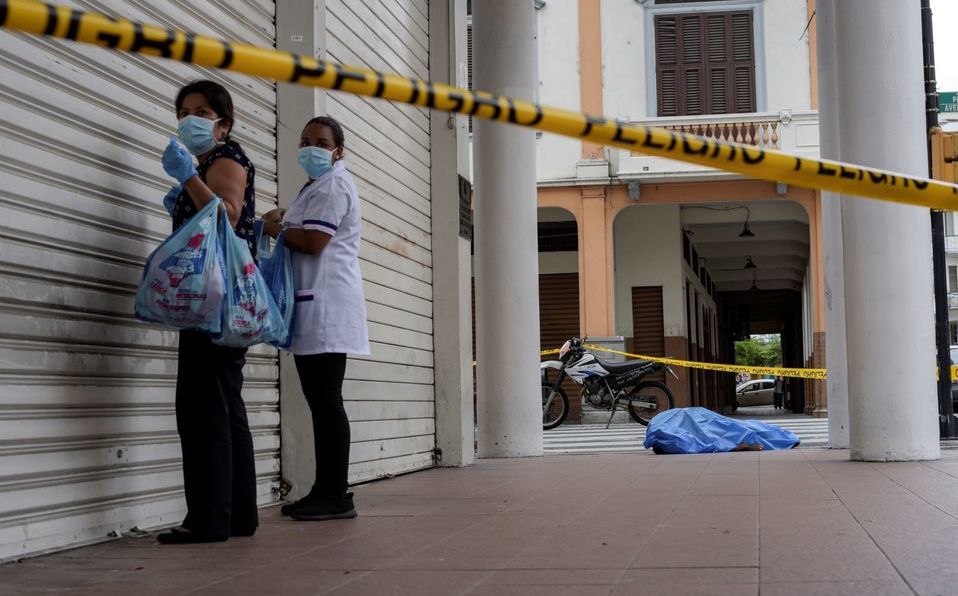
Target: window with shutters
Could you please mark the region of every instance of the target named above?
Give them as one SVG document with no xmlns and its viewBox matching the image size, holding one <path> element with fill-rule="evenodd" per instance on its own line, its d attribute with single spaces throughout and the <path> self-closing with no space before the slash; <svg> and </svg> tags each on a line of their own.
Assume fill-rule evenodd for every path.
<svg viewBox="0 0 958 596">
<path fill-rule="evenodd" d="M 756 108 L 755 65 L 752 11 L 658 14 L 654 20 L 657 109 L 658 117 L 754 112 Z"/>
</svg>

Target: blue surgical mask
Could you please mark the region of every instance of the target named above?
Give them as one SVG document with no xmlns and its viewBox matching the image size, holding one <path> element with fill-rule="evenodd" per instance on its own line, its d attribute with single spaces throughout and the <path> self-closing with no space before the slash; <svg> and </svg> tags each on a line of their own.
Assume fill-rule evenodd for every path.
<svg viewBox="0 0 958 596">
<path fill-rule="evenodd" d="M 308 146 L 300 149 L 298 153 L 298 163 L 311 179 L 315 179 L 320 177 L 332 168 L 332 162 L 333 152 L 323 148 L 314 146 Z"/>
<path fill-rule="evenodd" d="M 179 120 L 178 125 L 178 135 L 181 141 L 190 153 L 194 155 L 201 155 L 210 151 L 219 143 L 213 135 L 213 127 L 220 120 L 213 120 L 197 116 L 189 115 Z"/>
</svg>

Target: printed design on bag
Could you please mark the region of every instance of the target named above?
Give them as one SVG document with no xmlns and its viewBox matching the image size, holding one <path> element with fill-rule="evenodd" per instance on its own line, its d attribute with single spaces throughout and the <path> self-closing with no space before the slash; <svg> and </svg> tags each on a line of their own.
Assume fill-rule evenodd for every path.
<svg viewBox="0 0 958 596">
<path fill-rule="evenodd" d="M 237 329 L 245 329 L 250 331 L 240 332 L 243 337 L 254 337 L 266 331 L 260 324 L 269 314 L 268 305 L 264 304 L 257 289 L 256 280 L 257 269 L 255 263 L 250 261 L 237 268 L 237 275 L 235 281 L 235 292 L 233 298 L 233 304 L 241 310 L 233 315 L 231 326 Z M 244 312 L 249 315 L 242 314 Z"/>
<path fill-rule="evenodd" d="M 167 274 L 170 288 L 178 288 L 190 275 L 203 273 L 206 251 L 203 247 L 203 240 L 207 234 L 200 232 L 191 237 L 186 246 L 160 263 L 159 269 Z M 205 299 L 205 293 L 191 296 L 177 294 L 177 298 L 186 298 Z M 154 279 L 154 284 L 159 282 Z"/>
</svg>

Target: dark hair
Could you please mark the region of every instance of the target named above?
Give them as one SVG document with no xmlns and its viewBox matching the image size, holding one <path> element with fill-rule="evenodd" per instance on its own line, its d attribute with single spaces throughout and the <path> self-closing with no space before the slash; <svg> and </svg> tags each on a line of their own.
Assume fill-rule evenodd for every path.
<svg viewBox="0 0 958 596">
<path fill-rule="evenodd" d="M 326 126 L 330 128 L 333 134 L 333 139 L 336 147 L 344 147 L 344 132 L 342 127 L 338 121 L 331 117 L 327 116 L 319 116 L 313 118 L 307 122 L 304 128 L 312 124 L 318 124 Z"/>
<path fill-rule="evenodd" d="M 179 90 L 175 100 L 175 110 L 178 114 L 186 97 L 191 94 L 197 93 L 203 95 L 210 106 L 228 126 L 227 140 L 234 124 L 234 111 L 232 99 L 227 89 L 218 83 L 208 80 L 196 80 L 186 85 Z"/>
</svg>

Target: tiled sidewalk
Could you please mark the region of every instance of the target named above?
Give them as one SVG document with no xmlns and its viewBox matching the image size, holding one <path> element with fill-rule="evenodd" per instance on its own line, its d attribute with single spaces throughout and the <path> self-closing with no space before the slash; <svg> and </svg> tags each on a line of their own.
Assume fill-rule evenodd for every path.
<svg viewBox="0 0 958 596">
<path fill-rule="evenodd" d="M 783 452 L 674 456 L 611 454 L 483 461 L 470 468 L 432 470 L 356 487 L 358 519 L 304 524 L 282 518 L 275 507 L 262 512 L 263 524 L 257 536 L 214 545 L 160 546 L 153 537 L 126 539 L 0 567 L 0 594 L 117 594 L 143 596 L 158 594 L 619 594 L 819 594 L 958 594 L 958 452 L 946 451 L 942 461 L 910 464 L 870 464 L 847 462 L 847 452 L 808 449 Z"/>
</svg>

